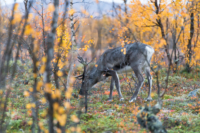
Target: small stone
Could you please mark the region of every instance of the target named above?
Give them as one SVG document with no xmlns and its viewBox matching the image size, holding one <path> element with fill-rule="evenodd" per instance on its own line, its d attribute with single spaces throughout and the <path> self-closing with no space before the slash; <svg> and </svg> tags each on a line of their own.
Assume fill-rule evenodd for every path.
<svg viewBox="0 0 200 133">
<path fill-rule="evenodd" d="M 184 90 L 188 88 L 187 87 L 183 87 Z"/>
</svg>

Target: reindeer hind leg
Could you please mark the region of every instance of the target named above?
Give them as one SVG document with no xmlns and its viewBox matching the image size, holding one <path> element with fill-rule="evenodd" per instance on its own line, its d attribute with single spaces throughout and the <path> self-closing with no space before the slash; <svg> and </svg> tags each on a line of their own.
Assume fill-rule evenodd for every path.
<svg viewBox="0 0 200 133">
<path fill-rule="evenodd" d="M 146 101 L 151 101 L 152 100 L 151 95 L 152 81 L 152 77 L 150 73 L 150 67 L 147 67 L 145 70 L 146 75 L 148 80 L 148 86 L 149 84 L 148 91 L 148 98 L 147 96 Z"/>
<path fill-rule="evenodd" d="M 135 101 L 140 90 L 140 89 L 142 86 L 144 82 L 144 80 L 141 70 L 142 67 L 138 66 L 131 66 L 135 74 L 138 79 L 138 84 L 135 91 L 133 95 L 129 101 L 130 102 L 131 102 Z"/>
</svg>

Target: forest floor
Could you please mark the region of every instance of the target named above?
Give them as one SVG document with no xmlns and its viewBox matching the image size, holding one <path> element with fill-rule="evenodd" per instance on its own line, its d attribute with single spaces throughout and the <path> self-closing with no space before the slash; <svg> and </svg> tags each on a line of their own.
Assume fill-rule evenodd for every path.
<svg viewBox="0 0 200 133">
<path fill-rule="evenodd" d="M 88 99 L 88 106 L 89 106 L 87 114 L 82 113 L 79 126 L 80 126 L 83 132 L 93 132 L 98 133 L 103 132 L 107 133 L 112 132 L 131 132 L 140 133 L 149 132 L 145 129 L 141 128 L 137 122 L 136 116 L 139 110 L 139 107 L 145 106 L 146 102 L 152 106 L 156 104 L 157 96 L 157 92 L 156 81 L 154 78 L 153 81 L 152 93 L 151 95 L 153 99 L 150 103 L 143 100 L 147 97 L 148 89 L 147 81 L 146 79 L 144 85 L 139 94 L 136 102 L 130 103 L 128 102 L 130 99 L 135 89 L 131 90 L 130 88 L 134 88 L 134 81 L 131 77 L 131 74 L 120 76 L 121 88 L 125 100 L 120 102 L 117 94 L 116 89 L 114 89 L 113 96 L 113 101 L 109 102 L 107 100 L 109 94 L 110 78 L 104 82 L 98 83 L 90 92 L 91 94 Z M 188 97 L 189 92 L 194 90 L 200 88 L 200 73 L 195 71 L 190 74 L 171 74 L 169 78 L 169 85 L 166 93 L 163 100 L 163 105 L 162 109 L 158 115 L 159 118 L 163 123 L 169 133 L 185 133 L 185 132 L 189 133 L 200 132 L 200 100 L 197 95 L 197 97 Z M 32 80 L 29 77 L 29 72 L 26 73 L 18 74 L 17 79 L 13 84 L 13 89 L 8 100 L 7 112 L 6 112 L 8 125 L 7 132 L 30 132 L 31 124 L 31 112 L 26 109 L 26 105 L 31 102 L 31 98 L 27 98 L 23 95 L 25 90 L 29 90 L 32 86 L 32 82 L 31 81 L 26 85 L 23 84 L 24 79 Z M 71 100 L 71 108 L 69 114 L 73 114 L 78 110 L 79 106 L 80 99 L 72 97 Z M 164 86 L 166 74 L 163 70 L 161 73 L 159 81 Z M 39 107 L 39 112 L 40 116 L 45 112 L 41 109 L 47 108 L 47 104 L 41 104 Z M 47 129 L 47 119 L 39 118 L 40 124 L 44 125 L 44 129 Z M 74 94 L 78 94 L 78 89 L 80 89 L 80 82 L 79 85 L 74 87 Z M 39 94 L 39 97 L 42 98 L 43 94 Z M 67 127 L 70 127 L 71 122 L 69 122 Z M 126 81 L 128 77 L 129 81 Z"/>
</svg>

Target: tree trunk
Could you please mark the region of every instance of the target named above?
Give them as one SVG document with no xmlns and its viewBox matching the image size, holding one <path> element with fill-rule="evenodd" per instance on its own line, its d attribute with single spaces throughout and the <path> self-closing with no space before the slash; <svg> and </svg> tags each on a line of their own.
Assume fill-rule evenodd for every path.
<svg viewBox="0 0 200 133">
<path fill-rule="evenodd" d="M 192 40 L 194 32 L 194 13 L 191 13 L 190 16 L 191 21 L 190 24 L 190 37 L 188 41 L 187 50 L 187 54 L 189 55 L 187 55 L 189 60 L 186 64 L 186 70 L 189 74 L 191 72 L 191 68 L 190 64 L 192 56 Z"/>
<path fill-rule="evenodd" d="M 71 56 L 69 69 L 67 77 L 66 90 L 66 92 L 69 87 L 70 83 L 70 78 L 72 74 L 73 70 L 74 66 L 73 68 L 74 55 L 73 46 L 77 45 L 76 44 L 75 34 L 74 25 L 74 19 L 73 21 L 74 17 L 72 13 L 69 18 L 70 20 L 71 35 L 72 44 L 71 49 Z M 70 0 L 70 10 L 74 9 L 73 8 L 73 0 Z"/>
<path fill-rule="evenodd" d="M 98 38 L 97 43 L 97 47 L 100 51 L 100 55 L 99 56 L 101 55 L 102 44 L 101 39 L 102 28 L 100 24 L 97 30 Z"/>
<path fill-rule="evenodd" d="M 44 73 L 44 77 L 43 79 L 46 86 L 48 87 L 48 86 L 51 82 L 50 76 L 51 76 L 52 67 L 51 62 L 53 58 L 54 54 L 54 42 L 56 34 L 56 31 L 58 19 L 59 13 L 58 15 L 59 7 L 59 0 L 54 0 L 54 2 L 55 12 L 54 10 L 51 26 L 51 31 L 48 35 L 47 42 L 47 57 L 46 68 Z M 49 128 L 49 133 L 54 133 L 54 126 L 53 119 L 54 121 L 53 114 L 53 103 L 54 103 L 52 98 L 51 97 L 51 93 L 47 92 L 46 91 L 45 95 L 49 103 L 48 112 L 49 120 L 48 124 Z"/>
</svg>

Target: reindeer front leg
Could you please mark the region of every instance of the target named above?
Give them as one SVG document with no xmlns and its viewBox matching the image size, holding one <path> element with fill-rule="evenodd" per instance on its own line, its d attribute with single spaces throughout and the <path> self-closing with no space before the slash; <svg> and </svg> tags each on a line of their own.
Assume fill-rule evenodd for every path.
<svg viewBox="0 0 200 133">
<path fill-rule="evenodd" d="M 114 83 L 114 78 L 112 76 L 111 80 L 110 89 L 110 94 L 108 100 L 108 101 L 112 101 L 112 94 L 114 87 L 115 81 Z"/>
<path fill-rule="evenodd" d="M 110 90 L 110 94 L 109 99 L 112 98 L 112 93 L 114 85 L 115 84 L 117 90 L 120 100 L 121 101 L 125 100 L 124 99 L 121 92 L 119 78 L 116 71 L 111 70 L 107 70 L 107 72 L 111 75 L 112 75 L 111 83 Z"/>
</svg>

